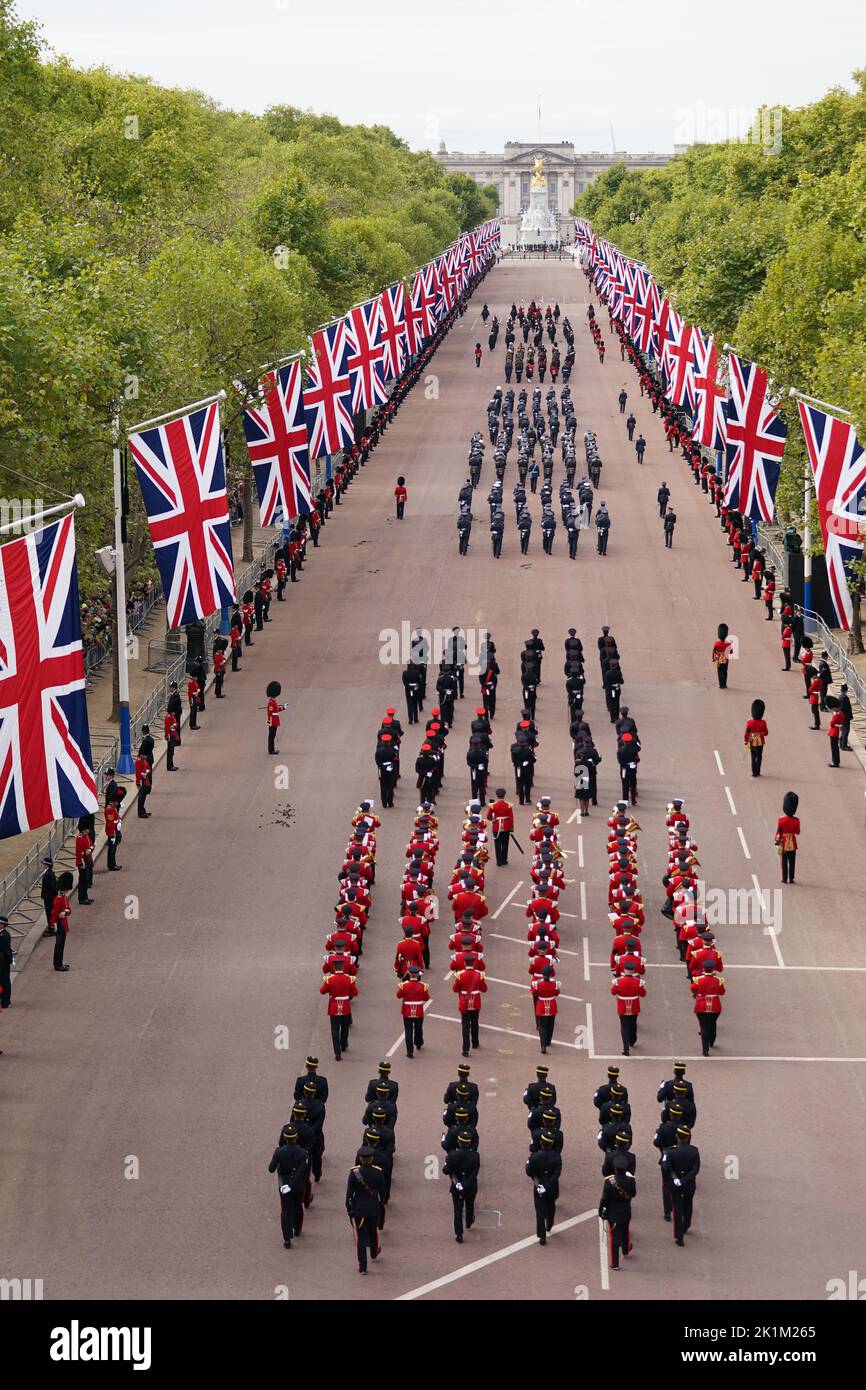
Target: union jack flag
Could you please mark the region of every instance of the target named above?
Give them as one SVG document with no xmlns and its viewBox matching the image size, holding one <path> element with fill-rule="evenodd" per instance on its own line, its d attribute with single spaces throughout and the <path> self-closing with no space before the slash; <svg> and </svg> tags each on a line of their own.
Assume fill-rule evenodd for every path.
<svg viewBox="0 0 866 1390">
<path fill-rule="evenodd" d="M 799 400 L 798 409 L 815 481 L 815 489 L 829 585 L 839 626 L 848 631 L 852 618 L 852 595 L 848 587 L 846 569 L 862 555 L 866 528 L 866 456 L 852 425 Z"/>
<path fill-rule="evenodd" d="M 474 276 L 481 269 L 482 261 L 480 241 L 476 232 L 470 232 L 467 237 L 466 246 L 466 261 L 468 276 Z"/>
<path fill-rule="evenodd" d="M 75 818 L 96 811 L 98 804 L 88 725 L 73 516 L 0 547 L 0 838 L 34 829 L 64 817 Z"/>
<path fill-rule="evenodd" d="M 419 312 L 422 341 L 426 341 L 435 331 L 437 320 L 435 308 L 438 294 L 435 265 L 431 262 L 417 272 L 414 279 L 411 297 L 414 311 Z"/>
<path fill-rule="evenodd" d="M 384 350 L 384 375 L 386 380 L 396 379 L 402 372 L 406 357 L 406 346 L 404 292 L 402 282 L 398 282 L 384 290 L 381 295 L 381 338 Z"/>
<path fill-rule="evenodd" d="M 355 413 L 383 404 L 388 398 L 384 369 L 385 346 L 382 339 L 381 300 L 379 296 L 350 310 L 346 318 L 348 345 L 347 366 L 352 379 L 352 408 Z"/>
<path fill-rule="evenodd" d="M 304 405 L 309 441 L 310 457 L 315 459 L 354 445 L 354 431 L 352 408 L 352 383 L 347 364 L 348 344 L 345 318 L 315 331 L 311 336 L 313 356 L 308 366 L 308 377 L 304 392 Z"/>
<path fill-rule="evenodd" d="M 207 616 L 236 599 L 223 451 L 217 401 L 165 424 L 148 428 L 129 436 L 129 448 L 135 462 L 166 601 L 168 625 L 170 630 Z"/>
<path fill-rule="evenodd" d="M 656 303 L 656 311 L 653 318 L 652 329 L 649 346 L 650 355 L 661 365 L 664 361 L 667 345 L 671 338 L 672 330 L 672 317 L 676 312 L 667 297 L 658 296 Z"/>
<path fill-rule="evenodd" d="M 718 357 L 713 336 L 705 334 L 696 326 L 693 330 L 693 348 L 695 359 L 693 382 L 695 394 L 693 416 L 693 438 L 699 445 L 719 451 L 724 450 L 726 443 L 726 424 L 725 413 L 726 389 L 718 383 Z"/>
<path fill-rule="evenodd" d="M 631 335 L 638 350 L 645 355 L 649 349 L 657 299 L 657 291 L 654 282 L 647 272 L 637 267 L 635 273 L 635 299 L 631 314 Z"/>
<path fill-rule="evenodd" d="M 730 353 L 729 358 L 729 390 L 726 408 L 727 430 L 727 476 L 725 488 L 725 502 L 751 520 L 773 521 L 775 496 L 787 432 L 785 421 L 778 414 L 778 402 L 772 405 L 767 395 L 767 374 L 765 370 Z"/>
<path fill-rule="evenodd" d="M 244 413 L 243 424 L 260 506 L 260 525 L 270 526 L 280 519 L 289 520 L 313 510 L 307 433 L 303 397 L 301 360 L 297 358 L 279 367 L 277 372 L 268 372 L 262 379 L 262 402 L 247 408 Z"/>
<path fill-rule="evenodd" d="M 439 290 L 440 299 L 437 307 L 440 318 L 451 309 L 457 294 L 457 278 L 454 266 L 455 249 L 451 247 L 434 261 Z"/>
<path fill-rule="evenodd" d="M 666 382 L 666 393 L 669 399 L 679 406 L 687 406 L 692 411 L 694 407 L 695 395 L 694 381 L 695 363 L 694 341 L 695 331 L 673 308 L 670 315 L 671 332 L 665 347 L 665 356 L 662 364 Z"/>
</svg>

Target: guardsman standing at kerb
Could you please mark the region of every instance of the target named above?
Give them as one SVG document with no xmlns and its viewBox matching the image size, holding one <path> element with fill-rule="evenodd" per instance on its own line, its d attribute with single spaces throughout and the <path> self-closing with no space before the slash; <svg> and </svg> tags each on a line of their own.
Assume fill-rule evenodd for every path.
<svg viewBox="0 0 866 1390">
<path fill-rule="evenodd" d="M 268 731 L 268 754 L 273 755 L 279 752 L 275 745 L 281 722 L 280 716 L 287 706 L 278 702 L 278 697 L 281 693 L 281 684 L 276 681 L 271 681 L 266 688 L 267 701 L 266 710 L 266 715 Z"/>
<path fill-rule="evenodd" d="M 712 654 L 712 660 L 716 667 L 719 689 L 725 689 L 727 685 L 728 665 L 733 652 L 733 648 L 728 636 L 729 632 L 728 626 L 723 623 L 718 626 L 717 633 L 717 638 L 713 645 Z"/>
</svg>

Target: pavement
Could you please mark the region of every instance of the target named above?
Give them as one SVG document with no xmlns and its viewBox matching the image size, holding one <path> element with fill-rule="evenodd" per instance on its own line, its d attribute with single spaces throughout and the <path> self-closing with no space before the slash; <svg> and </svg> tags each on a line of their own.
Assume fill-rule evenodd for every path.
<svg viewBox="0 0 866 1390">
<path fill-rule="evenodd" d="M 728 560 L 718 524 L 607 334 L 607 362 L 600 366 L 585 324 L 586 280 L 570 263 L 504 262 L 487 279 L 327 527 L 302 579 L 225 688 L 183 743 L 172 784 L 158 767 L 148 826 L 129 819 L 118 877 L 96 873 L 94 908 L 74 911 L 67 976 L 54 980 L 48 941 L 37 947 L 1 1020 L 3 1276 L 43 1277 L 46 1299 L 658 1299 L 825 1299 L 827 1282 L 859 1267 L 863 1246 L 866 1041 L 860 998 L 866 962 L 862 925 L 864 771 L 853 754 L 829 770 L 827 732 L 812 733 L 798 675 L 782 673 L 778 636 Z M 440 1149 L 442 1095 L 460 1060 L 456 1002 L 446 977 L 445 923 L 435 929 L 424 1053 L 405 1059 L 393 968 L 400 872 L 417 798 L 411 773 L 421 730 L 407 729 L 395 808 L 382 813 L 376 884 L 349 1053 L 335 1064 L 317 982 L 351 815 L 361 798 L 376 795 L 373 740 L 385 706 L 403 704 L 399 665 L 379 658 L 402 627 L 490 629 L 502 670 L 490 786 L 514 787 L 507 753 L 520 703 L 518 650 L 534 626 L 545 641 L 536 790 L 552 795 L 572 880 L 562 897 L 561 1008 L 549 1061 L 565 1128 L 563 1183 L 554 1236 L 543 1250 L 535 1242 L 523 1090 L 540 1059 L 526 986 L 525 859 L 488 869 L 487 992 L 471 1076 L 480 1086 L 481 1167 L 477 1226 L 456 1246 Z M 485 463 L 469 555 L 458 558 L 455 515 L 469 439 L 501 374 L 503 339 L 491 359 L 478 315 L 484 298 L 499 315 L 530 298 L 559 303 L 576 327 L 577 365 L 571 384 L 580 426 L 597 432 L 613 529 L 606 559 L 585 533 L 571 563 L 560 526 L 551 558 L 541 554 L 538 498 L 530 555 L 522 559 L 509 506 L 502 559 L 493 561 L 485 521 L 492 466 Z M 609 976 L 604 819 L 618 792 L 614 743 L 590 650 L 586 707 L 602 758 L 598 809 L 576 820 L 561 645 L 572 625 L 591 649 L 604 622 L 618 638 L 628 704 L 641 732 L 640 845 L 648 981 L 637 1052 L 623 1060 Z M 705 1061 L 669 922 L 659 916 L 666 803 L 683 795 L 709 888 L 763 891 L 767 911 L 753 922 L 736 895 L 717 931 L 728 983 L 717 1048 Z M 397 1164 L 380 1260 L 359 1280 L 343 1202 L 346 1176 L 360 1139 L 364 1089 L 385 1054 L 400 1085 Z M 283 1251 L 269 1158 L 291 1106 L 292 1084 L 312 1048 L 330 1082 L 325 1170 L 300 1241 Z M 634 1253 L 620 1273 L 607 1272 L 596 1213 L 601 1187 L 592 1094 L 616 1058 L 632 1103 L 638 1189 L 633 1222 Z M 656 1087 L 682 1055 L 695 1088 L 702 1164 L 692 1230 L 680 1250 L 663 1220 L 655 1149 Z M 477 684 L 470 675 L 449 742 L 436 885 L 441 891 L 456 855 L 469 778 L 464 759 Z M 781 890 L 772 833 L 787 789 L 799 791 L 802 832 L 797 885 Z M 750 778 L 741 734 L 754 696 L 765 698 L 770 731 L 762 778 Z M 265 756 L 264 688 L 278 678 L 288 705 L 277 760 Z M 718 691 L 709 652 L 720 620 L 740 640 L 727 691 Z M 615 400 L 623 382 L 649 448 L 638 468 Z M 665 477 L 679 518 L 672 550 L 665 550 L 654 495 Z M 398 472 L 408 479 L 407 518 L 394 520 L 392 490 Z M 526 848 L 530 810 L 518 808 L 517 837 Z M 827 1182 L 828 1148 L 845 1197 Z M 486 347 L 480 370 L 471 359 L 476 339 Z"/>
</svg>

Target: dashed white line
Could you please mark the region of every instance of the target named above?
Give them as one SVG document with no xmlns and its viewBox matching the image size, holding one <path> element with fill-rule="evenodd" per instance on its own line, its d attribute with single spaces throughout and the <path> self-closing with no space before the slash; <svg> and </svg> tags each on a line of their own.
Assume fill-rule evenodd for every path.
<svg viewBox="0 0 866 1390">
<path fill-rule="evenodd" d="M 584 868 L 584 854 L 583 837 L 582 834 L 578 836 L 578 868 Z"/>
<path fill-rule="evenodd" d="M 583 939 L 583 976 L 585 982 L 590 982 L 589 940 L 585 936 Z"/>
<path fill-rule="evenodd" d="M 764 926 L 763 930 L 770 938 L 779 967 L 783 969 L 786 968 L 778 942 L 777 934 L 775 928 L 771 924 Z M 761 916 L 764 917 L 765 913 L 765 907 L 764 892 L 760 884 L 756 874 L 752 873 L 752 878 L 753 884 L 761 905 Z"/>
<path fill-rule="evenodd" d="M 737 811 L 731 792 L 730 787 L 726 785 L 724 789 L 731 812 L 735 817 L 737 815 Z"/>
<path fill-rule="evenodd" d="M 585 881 L 581 880 L 580 885 L 580 914 L 581 920 L 586 920 L 587 916 L 586 887 Z"/>
<path fill-rule="evenodd" d="M 591 1060 L 596 1058 L 594 1046 L 594 1037 L 592 1007 L 591 1003 L 587 1002 L 586 1009 L 586 1022 L 588 1046 L 588 1056 Z"/>
<path fill-rule="evenodd" d="M 496 939 L 504 940 L 521 945 L 525 950 L 527 947 L 527 943 L 525 939 L 512 937 L 504 934 L 490 932 L 489 936 Z M 557 951 L 558 955 L 579 956 L 579 952 L 570 951 L 560 947 Z"/>
<path fill-rule="evenodd" d="M 737 831 L 741 844 L 746 859 L 751 859 L 751 855 L 741 826 L 737 826 Z"/>
<path fill-rule="evenodd" d="M 483 1023 L 479 1023 L 479 1028 L 526 1039 L 538 1041 L 538 1034 L 530 1034 L 514 1029 Z M 438 1021 L 443 1021 L 455 1024 L 461 1023 L 458 1017 L 439 1015 L 430 1013 L 429 1017 Z M 562 1041 L 554 1038 L 552 1044 L 569 1048 L 577 1051 L 575 1043 Z"/>
<path fill-rule="evenodd" d="M 724 776 L 725 774 L 719 752 L 716 750 L 714 750 L 714 755 L 715 759 L 720 775 Z"/>
</svg>

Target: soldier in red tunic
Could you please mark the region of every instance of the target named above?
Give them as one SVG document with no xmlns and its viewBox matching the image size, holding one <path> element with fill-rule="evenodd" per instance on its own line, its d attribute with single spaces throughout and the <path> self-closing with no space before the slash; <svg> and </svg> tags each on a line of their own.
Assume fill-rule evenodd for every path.
<svg viewBox="0 0 866 1390">
<path fill-rule="evenodd" d="M 268 754 L 275 754 L 279 751 L 276 747 L 276 738 L 281 724 L 280 713 L 286 709 L 286 705 L 279 703 L 277 698 L 281 692 L 281 684 L 275 680 L 268 684 L 266 691 L 267 696 L 266 715 L 268 731 Z"/>
</svg>

